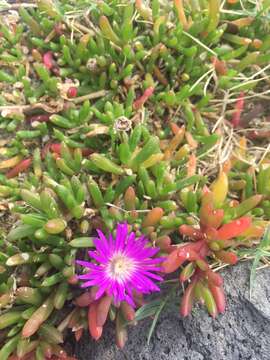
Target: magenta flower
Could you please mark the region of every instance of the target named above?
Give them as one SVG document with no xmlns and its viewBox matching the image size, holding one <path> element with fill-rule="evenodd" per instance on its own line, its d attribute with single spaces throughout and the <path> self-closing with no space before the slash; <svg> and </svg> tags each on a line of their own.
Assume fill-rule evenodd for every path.
<svg viewBox="0 0 270 360">
<path fill-rule="evenodd" d="M 96 299 L 99 299 L 105 293 L 112 296 L 116 305 L 123 301 L 128 302 L 131 306 L 136 307 L 133 298 L 133 290 L 143 294 L 147 294 L 161 290 L 152 280 L 163 281 L 162 277 L 154 273 L 162 270 L 159 265 L 163 260 L 163 258 L 151 258 L 158 253 L 159 248 L 148 247 L 148 241 L 142 236 L 136 239 L 134 231 L 128 234 L 128 227 L 126 223 L 117 225 L 116 235 L 115 240 L 111 234 L 106 238 L 102 231 L 97 230 L 99 237 L 94 240 L 96 250 L 88 252 L 90 258 L 94 259 L 96 262 L 77 261 L 78 264 L 91 270 L 87 273 L 77 277 L 86 281 L 81 287 L 97 286 L 98 290 L 96 294 Z"/>
</svg>

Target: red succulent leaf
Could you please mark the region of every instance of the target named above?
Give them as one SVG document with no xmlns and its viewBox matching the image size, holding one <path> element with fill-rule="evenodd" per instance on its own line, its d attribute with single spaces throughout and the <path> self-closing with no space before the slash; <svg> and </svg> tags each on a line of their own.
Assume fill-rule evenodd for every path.
<svg viewBox="0 0 270 360">
<path fill-rule="evenodd" d="M 211 227 L 215 228 L 216 229 L 220 226 L 223 220 L 224 216 L 224 210 L 222 209 L 212 210 L 209 208 L 207 213 L 207 210 L 205 210 L 205 215 L 204 213 L 203 218 L 204 219 L 200 218 L 202 226 Z M 208 207 L 207 205 L 206 209 Z M 202 221 L 203 219 L 203 223 Z"/>
<path fill-rule="evenodd" d="M 121 303 L 121 309 L 125 319 L 128 321 L 133 321 L 135 318 L 135 311 L 133 307 L 126 302 L 124 301 L 122 302 Z"/>
<path fill-rule="evenodd" d="M 28 158 L 23 160 L 10 170 L 6 173 L 6 177 L 10 179 L 16 176 L 20 173 L 26 170 L 31 166 L 32 162 L 32 158 Z"/>
<path fill-rule="evenodd" d="M 108 295 L 104 295 L 98 302 L 97 307 L 97 326 L 98 326 L 102 327 L 105 323 L 111 306 L 112 301 L 112 297 Z"/>
<path fill-rule="evenodd" d="M 61 149 L 61 144 L 59 143 L 55 143 L 50 145 L 50 149 L 51 151 L 60 155 Z"/>
<path fill-rule="evenodd" d="M 223 278 L 217 273 L 216 274 L 213 270 L 209 269 L 206 273 L 207 278 L 208 282 L 209 283 L 213 284 L 215 286 L 222 286 L 223 282 Z"/>
<path fill-rule="evenodd" d="M 81 295 L 77 298 L 76 297 L 75 304 L 80 307 L 85 307 L 90 305 L 93 301 L 93 299 L 92 299 L 89 291 L 87 291 Z"/>
<path fill-rule="evenodd" d="M 238 258 L 236 254 L 232 252 L 229 252 L 223 250 L 215 252 L 215 256 L 223 262 L 229 264 L 233 265 L 237 263 L 238 259 Z"/>
<path fill-rule="evenodd" d="M 181 234 L 187 236 L 193 240 L 195 241 L 203 238 L 203 234 L 200 230 L 196 229 L 193 227 L 189 225 L 181 225 L 179 228 L 180 235 Z"/>
<path fill-rule="evenodd" d="M 95 299 L 96 294 L 98 290 L 98 288 L 93 286 L 93 287 L 90 288 L 90 290 L 86 291 L 78 297 L 75 300 L 75 304 L 80 307 L 84 307 L 87 306 L 92 303 Z"/>
<path fill-rule="evenodd" d="M 226 224 L 225 224 L 220 228 L 218 230 L 218 239 L 221 240 L 227 240 L 231 239 L 240 235 L 251 226 L 252 221 L 250 217 L 243 217 Z"/>
<path fill-rule="evenodd" d="M 194 289 L 197 283 L 197 279 L 195 276 L 192 281 L 188 286 L 185 291 L 183 296 L 182 299 L 180 307 L 180 314 L 184 317 L 188 316 L 191 312 L 195 296 L 194 295 Z"/>
<path fill-rule="evenodd" d="M 169 255 L 166 259 L 162 264 L 163 270 L 165 273 L 169 273 L 173 272 L 179 268 L 186 259 L 186 257 L 179 256 L 178 252 L 180 251 L 178 250 L 174 250 L 173 252 L 169 254 Z"/>
<path fill-rule="evenodd" d="M 209 290 L 210 290 L 213 296 L 219 313 L 224 313 L 226 306 L 226 301 L 223 288 L 221 287 L 214 286 L 212 283 L 208 283 Z"/>
<path fill-rule="evenodd" d="M 43 63 L 45 67 L 49 70 L 51 70 L 52 69 L 54 65 L 53 54 L 51 51 L 46 52 L 43 56 Z"/>
<path fill-rule="evenodd" d="M 89 332 L 92 337 L 97 341 L 101 336 L 102 334 L 103 328 L 102 326 L 98 326 L 97 321 L 97 302 L 93 302 L 89 307 L 88 314 L 88 322 Z"/>
<path fill-rule="evenodd" d="M 201 258 L 199 253 L 193 250 L 188 248 L 188 245 L 179 250 L 178 255 L 179 257 L 189 261 L 192 262 L 200 259 Z"/>
<path fill-rule="evenodd" d="M 162 250 L 166 251 L 166 253 L 169 249 L 171 245 L 171 238 L 169 236 L 165 235 L 160 237 L 156 240 L 156 242 L 155 243 L 157 247 L 158 247 Z"/>
<path fill-rule="evenodd" d="M 213 227 L 209 227 L 205 228 L 204 232 L 206 236 L 206 240 L 209 241 L 213 241 L 217 240 L 218 236 L 218 234 L 217 230 Z"/>
<path fill-rule="evenodd" d="M 206 192 L 205 192 L 202 198 L 202 203 L 200 211 L 200 220 L 201 226 L 206 228 L 209 227 L 218 228 L 222 222 L 224 215 L 224 210 L 222 209 L 214 209 L 213 193 L 209 191 L 208 191 Z"/>
<path fill-rule="evenodd" d="M 220 60 L 217 58 L 213 56 L 212 58 L 211 56 L 211 60 L 214 67 L 218 75 L 226 75 L 228 70 L 226 65 L 225 61 Z"/>
<path fill-rule="evenodd" d="M 61 143 L 53 143 L 55 144 L 50 144 L 49 148 L 52 152 L 57 154 L 60 155 L 61 151 Z M 91 154 L 92 152 L 93 154 L 93 150 L 89 148 L 81 148 L 81 151 L 83 156 L 87 156 Z"/>
</svg>

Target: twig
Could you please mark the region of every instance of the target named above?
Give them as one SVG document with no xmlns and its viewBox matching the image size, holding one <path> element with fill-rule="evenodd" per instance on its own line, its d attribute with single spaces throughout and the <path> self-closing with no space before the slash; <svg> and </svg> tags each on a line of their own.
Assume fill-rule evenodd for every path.
<svg viewBox="0 0 270 360">
<path fill-rule="evenodd" d="M 134 210 L 126 210 L 116 205 L 112 204 L 108 202 L 106 203 L 104 203 L 108 206 L 124 212 L 125 213 L 132 213 Z M 135 210 L 138 213 L 146 213 L 152 211 L 147 209 L 145 210 Z"/>
<path fill-rule="evenodd" d="M 209 70 L 200 77 L 192 86 L 189 91 L 190 92 L 192 92 L 195 87 L 206 77 L 208 76 L 208 74 L 212 73 L 214 70 L 214 68 L 212 68 Z"/>
<path fill-rule="evenodd" d="M 255 93 L 252 95 L 245 96 L 243 99 L 245 100 L 248 99 L 259 97 L 269 99 L 269 97 L 264 97 L 262 96 L 270 93 L 270 90 L 267 90 L 260 93 Z M 211 102 L 209 103 L 214 104 L 222 104 L 224 100 L 223 99 L 219 99 L 219 100 L 214 99 L 209 101 Z M 232 99 L 228 99 L 228 104 L 230 104 L 234 103 L 238 101 L 238 98 L 234 98 Z M 232 97 L 235 94 L 231 94 Z"/>
<path fill-rule="evenodd" d="M 269 143 L 263 154 L 261 157 L 261 158 L 258 165 L 260 165 L 263 161 L 268 153 L 269 153 L 270 149 L 270 145 Z"/>
<path fill-rule="evenodd" d="M 21 111 L 25 113 L 29 112 L 35 109 L 40 109 L 40 108 L 49 113 L 52 113 L 61 111 L 63 108 L 64 103 L 65 102 L 61 103 L 58 102 L 57 106 L 51 106 L 45 103 L 38 103 L 26 105 L 10 105 L 0 106 L 0 112 L 5 111 L 12 111 L 12 110 L 16 111 Z"/>
<path fill-rule="evenodd" d="M 91 36 L 95 35 L 94 31 L 79 23 L 75 21 L 69 22 L 71 21 L 66 21 L 67 26 L 71 29 L 75 29 L 74 28 L 77 30 L 80 30 L 81 32 L 90 34 Z"/>
<path fill-rule="evenodd" d="M 17 3 L 13 4 L 7 4 L 3 5 L 7 7 L 3 8 L 0 8 L 0 13 L 3 12 L 5 12 L 11 10 L 16 10 L 22 8 L 36 8 L 37 6 L 37 4 L 29 3 Z"/>
<path fill-rule="evenodd" d="M 183 35 L 184 34 L 188 37 L 190 38 L 199 45 L 212 54 L 216 56 L 217 56 L 216 52 L 211 49 L 204 44 L 196 38 L 191 35 L 185 31 L 183 31 Z"/>
<path fill-rule="evenodd" d="M 97 98 L 102 97 L 108 94 L 109 91 L 105 90 L 101 90 L 96 92 L 95 92 L 72 99 L 68 100 L 70 101 L 77 104 L 78 103 L 84 102 L 86 100 L 96 99 Z"/>
</svg>

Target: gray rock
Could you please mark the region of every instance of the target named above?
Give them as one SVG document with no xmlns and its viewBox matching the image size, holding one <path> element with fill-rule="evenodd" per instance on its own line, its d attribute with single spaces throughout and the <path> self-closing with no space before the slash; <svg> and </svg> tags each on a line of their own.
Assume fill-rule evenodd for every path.
<svg viewBox="0 0 270 360">
<path fill-rule="evenodd" d="M 241 263 L 236 266 L 224 270 L 225 289 L 227 296 L 227 311 L 215 320 L 208 316 L 204 309 L 197 307 L 191 316 L 184 320 L 180 317 L 178 310 L 179 302 L 176 298 L 164 311 L 160 317 L 150 345 L 145 344 L 151 320 L 141 322 L 138 326 L 129 328 L 129 339 L 123 351 L 118 350 L 114 344 L 114 327 L 107 326 L 102 339 L 97 342 L 92 341 L 86 333 L 80 343 L 75 345 L 75 352 L 79 360 L 172 360 L 270 360 L 270 292 L 269 288 L 270 278 L 270 271 L 265 269 L 258 272 L 251 300 L 249 298 L 249 285 L 250 263 Z"/>
</svg>

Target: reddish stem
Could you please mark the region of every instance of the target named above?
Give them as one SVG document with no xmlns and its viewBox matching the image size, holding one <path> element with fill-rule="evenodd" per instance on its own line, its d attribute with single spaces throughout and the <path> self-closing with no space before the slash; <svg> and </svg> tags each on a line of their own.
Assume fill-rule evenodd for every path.
<svg viewBox="0 0 270 360">
<path fill-rule="evenodd" d="M 232 122 L 233 127 L 238 127 L 240 123 L 241 117 L 242 111 L 243 113 L 244 105 L 244 92 L 241 92 L 237 100 L 235 108 L 235 111 L 232 117 L 231 124 Z"/>
<path fill-rule="evenodd" d="M 134 101 L 133 106 L 134 109 L 137 110 L 143 106 L 146 101 L 147 101 L 149 97 L 151 97 L 154 91 L 154 87 L 150 87 L 146 89 L 141 97 L 138 98 Z"/>
</svg>

